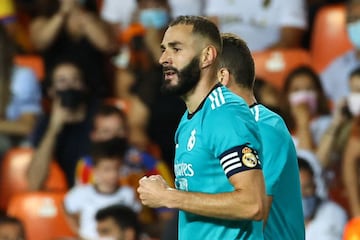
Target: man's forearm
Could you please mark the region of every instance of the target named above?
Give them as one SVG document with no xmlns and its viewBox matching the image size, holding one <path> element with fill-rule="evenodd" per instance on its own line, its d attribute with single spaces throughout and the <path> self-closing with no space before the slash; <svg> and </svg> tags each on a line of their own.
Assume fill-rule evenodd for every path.
<svg viewBox="0 0 360 240">
<path fill-rule="evenodd" d="M 41 189 L 46 178 L 48 174 L 50 162 L 51 162 L 54 148 L 56 141 L 57 133 L 55 130 L 49 129 L 44 136 L 39 146 L 35 151 L 28 170 L 28 186 L 29 190 L 36 191 Z"/>
<path fill-rule="evenodd" d="M 228 219 L 244 219 L 261 220 L 263 217 L 263 204 L 261 200 L 258 200 L 254 197 L 248 196 L 252 194 L 247 191 L 239 190 L 232 192 L 213 194 L 200 193 L 180 191 L 178 190 L 168 190 L 172 191 L 168 200 L 167 207 L 174 208 L 204 216 Z"/>
<path fill-rule="evenodd" d="M 251 186 L 242 187 L 232 192 L 219 193 L 213 194 L 189 192 L 177 190 L 168 190 L 166 196 L 164 196 L 164 203 L 166 207 L 175 208 L 196 214 L 205 216 L 229 219 L 243 219 L 262 220 L 265 214 L 265 192 L 261 172 L 259 171 L 253 181 Z"/>
</svg>

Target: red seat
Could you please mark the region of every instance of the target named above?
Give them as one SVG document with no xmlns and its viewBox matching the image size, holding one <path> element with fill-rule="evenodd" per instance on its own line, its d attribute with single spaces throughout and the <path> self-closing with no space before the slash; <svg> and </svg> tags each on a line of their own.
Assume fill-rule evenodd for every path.
<svg viewBox="0 0 360 240">
<path fill-rule="evenodd" d="M 297 67 L 301 65 L 311 65 L 311 60 L 309 52 L 303 49 L 279 49 L 277 50 L 269 50 L 258 52 L 254 52 L 253 55 L 255 63 L 255 70 L 256 76 L 261 78 L 269 82 L 274 85 L 277 89 L 282 90 L 285 78 L 290 71 Z"/>
<path fill-rule="evenodd" d="M 6 209 L 9 201 L 12 196 L 17 193 L 27 191 L 27 169 L 32 158 L 33 153 L 33 149 L 29 148 L 23 148 L 19 147 L 10 149 L 5 155 L 2 161 L 1 166 L 0 187 L 1 185 L 0 194 L 0 209 Z M 65 175 L 59 165 L 53 160 L 50 165 L 49 175 L 45 183 L 44 190 L 55 191 L 64 191 L 68 190 L 68 186 L 66 180 Z"/>
<path fill-rule="evenodd" d="M 15 64 L 22 66 L 31 68 L 34 72 L 36 76 L 39 81 L 43 80 L 45 76 L 45 72 L 44 63 L 42 57 L 38 55 L 29 55 L 23 54 L 25 55 L 16 55 L 14 59 Z"/>
<path fill-rule="evenodd" d="M 346 9 L 345 4 L 337 4 L 333 5 L 329 5 L 325 6 L 320 9 L 315 17 L 314 24 L 310 46 L 311 58 L 312 56 L 314 69 L 319 72 L 323 71 L 326 66 L 334 60 L 338 56 L 353 48 L 348 36 L 346 28 Z"/>
<path fill-rule="evenodd" d="M 18 218 L 23 222 L 26 234 L 28 240 L 53 240 L 62 237 L 74 237 L 75 235 L 71 229 L 67 221 L 63 206 L 63 200 L 65 193 L 63 192 L 28 192 L 26 193 L 16 194 L 11 199 L 7 210 L 7 214 Z"/>
</svg>

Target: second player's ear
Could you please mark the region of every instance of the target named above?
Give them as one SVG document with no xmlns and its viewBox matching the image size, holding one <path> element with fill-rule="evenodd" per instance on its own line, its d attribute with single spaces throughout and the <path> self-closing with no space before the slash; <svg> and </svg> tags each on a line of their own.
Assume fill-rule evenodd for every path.
<svg viewBox="0 0 360 240">
<path fill-rule="evenodd" d="M 229 69 L 224 68 L 220 68 L 220 69 L 217 73 L 217 77 L 219 81 L 219 82 L 225 86 L 229 85 L 230 79 L 230 74 L 228 70 Z"/>
</svg>

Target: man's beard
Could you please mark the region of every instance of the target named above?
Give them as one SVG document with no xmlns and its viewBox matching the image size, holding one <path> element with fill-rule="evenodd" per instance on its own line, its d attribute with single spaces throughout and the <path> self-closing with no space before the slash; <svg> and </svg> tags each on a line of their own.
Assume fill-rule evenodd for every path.
<svg viewBox="0 0 360 240">
<path fill-rule="evenodd" d="M 164 80 L 162 85 L 161 88 L 161 92 L 165 94 L 172 95 L 182 96 L 189 92 L 191 90 L 196 86 L 200 79 L 199 57 L 194 57 L 189 64 L 179 71 L 178 69 L 171 67 L 165 67 L 164 66 L 163 71 L 170 70 L 174 71 L 175 73 L 178 77 L 178 81 L 177 85 L 171 85 L 171 80 Z"/>
</svg>

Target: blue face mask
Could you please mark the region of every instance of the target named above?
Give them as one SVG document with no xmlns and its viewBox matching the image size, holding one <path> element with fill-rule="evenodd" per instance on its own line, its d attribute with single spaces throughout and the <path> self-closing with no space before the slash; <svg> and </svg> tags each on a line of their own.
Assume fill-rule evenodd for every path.
<svg viewBox="0 0 360 240">
<path fill-rule="evenodd" d="M 311 196 L 307 197 L 302 197 L 302 205 L 304 217 L 304 219 L 308 219 L 312 217 L 316 209 L 316 207 L 318 202 L 318 198 L 315 196 Z"/>
<path fill-rule="evenodd" d="M 360 20 L 356 20 L 358 21 L 347 24 L 347 29 L 350 40 L 354 46 L 358 49 L 360 49 Z"/>
<path fill-rule="evenodd" d="M 141 11 L 140 14 L 140 20 L 141 24 L 145 27 L 153 27 L 157 29 L 160 29 L 166 26 L 166 25 L 169 21 L 169 16 L 168 12 L 164 9 L 158 8 L 153 8 L 151 9 L 146 9 Z"/>
</svg>

